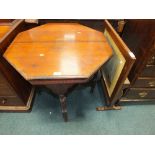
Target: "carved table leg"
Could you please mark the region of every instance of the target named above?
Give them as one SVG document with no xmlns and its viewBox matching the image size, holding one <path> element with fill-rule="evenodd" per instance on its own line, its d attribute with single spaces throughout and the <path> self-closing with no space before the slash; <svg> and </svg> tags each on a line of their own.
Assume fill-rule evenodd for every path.
<svg viewBox="0 0 155 155">
<path fill-rule="evenodd" d="M 64 95 L 59 95 L 60 103 L 63 117 L 65 122 L 69 121 L 68 120 L 67 109 L 66 96 Z"/>
</svg>

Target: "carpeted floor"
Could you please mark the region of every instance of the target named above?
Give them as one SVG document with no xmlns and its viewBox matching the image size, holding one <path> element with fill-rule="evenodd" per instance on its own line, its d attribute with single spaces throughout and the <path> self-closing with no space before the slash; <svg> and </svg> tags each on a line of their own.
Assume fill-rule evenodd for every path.
<svg viewBox="0 0 155 155">
<path fill-rule="evenodd" d="M 122 110 L 114 111 L 110 111 L 96 112 L 96 106 L 104 104 L 103 101 L 103 97 L 101 92 L 101 88 L 98 86 L 95 90 L 94 94 L 90 94 L 89 87 L 81 89 L 76 89 L 69 95 L 68 100 L 68 106 L 69 122 L 65 123 L 63 121 L 59 105 L 59 101 L 47 92 L 42 90 L 41 94 L 37 93 L 34 101 L 33 110 L 29 113 L 0 113 L 0 134 L 2 135 L 15 134 L 19 135 L 24 134 L 24 135 L 31 134 L 50 134 L 54 135 L 67 134 L 85 135 L 112 134 L 155 134 L 155 105 L 148 103 L 141 105 L 124 105 Z"/>
</svg>

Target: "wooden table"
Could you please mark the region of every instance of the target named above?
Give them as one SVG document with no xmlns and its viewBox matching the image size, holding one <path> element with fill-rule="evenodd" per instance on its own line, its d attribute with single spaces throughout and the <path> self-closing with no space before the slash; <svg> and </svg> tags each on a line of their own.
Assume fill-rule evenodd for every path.
<svg viewBox="0 0 155 155">
<path fill-rule="evenodd" d="M 88 82 L 104 63 L 110 58 L 112 54 L 112 50 L 104 37 L 103 33 L 82 25 L 75 23 L 49 23 L 44 25 L 38 26 L 29 30 L 19 33 L 7 50 L 4 55 L 6 59 L 21 75 L 33 85 L 43 85 L 49 88 L 54 93 L 59 96 L 63 116 L 65 121 L 67 121 L 67 110 L 66 97 L 69 92 L 75 85 Z"/>
</svg>

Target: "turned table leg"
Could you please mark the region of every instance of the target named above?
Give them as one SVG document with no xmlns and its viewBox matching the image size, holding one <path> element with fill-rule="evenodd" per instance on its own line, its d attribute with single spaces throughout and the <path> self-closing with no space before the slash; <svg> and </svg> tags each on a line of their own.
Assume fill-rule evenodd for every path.
<svg viewBox="0 0 155 155">
<path fill-rule="evenodd" d="M 69 121 L 68 120 L 67 107 L 66 96 L 64 95 L 59 95 L 60 102 L 62 114 L 65 122 Z"/>
<path fill-rule="evenodd" d="M 55 84 L 51 85 L 46 85 L 46 87 L 50 89 L 54 94 L 58 95 L 60 102 L 61 109 L 63 118 L 66 123 L 68 120 L 67 108 L 67 104 L 66 99 L 67 99 L 67 95 L 71 90 L 72 92 L 72 89 L 77 85 L 73 84 Z"/>
</svg>

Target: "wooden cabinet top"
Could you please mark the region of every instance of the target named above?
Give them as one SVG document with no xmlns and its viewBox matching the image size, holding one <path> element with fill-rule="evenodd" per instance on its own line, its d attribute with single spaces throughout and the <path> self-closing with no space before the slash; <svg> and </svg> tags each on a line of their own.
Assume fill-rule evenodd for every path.
<svg viewBox="0 0 155 155">
<path fill-rule="evenodd" d="M 105 38 L 103 33 L 82 25 L 75 23 L 50 23 L 40 26 L 38 26 L 29 30 L 21 32 L 17 36 L 8 48 L 4 54 L 4 56 L 7 60 L 24 78 L 28 80 L 39 79 L 51 79 L 82 78 L 88 78 L 94 73 L 109 59 L 112 54 L 112 50 Z"/>
<path fill-rule="evenodd" d="M 0 39 L 10 30 L 10 26 L 4 25 L 0 25 Z"/>
</svg>

